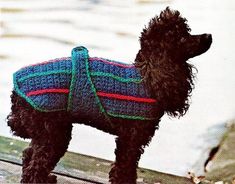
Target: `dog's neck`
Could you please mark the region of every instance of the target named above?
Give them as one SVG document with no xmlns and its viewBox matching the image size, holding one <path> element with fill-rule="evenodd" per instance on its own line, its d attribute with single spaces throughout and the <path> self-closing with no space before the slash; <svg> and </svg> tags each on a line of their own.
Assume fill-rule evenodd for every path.
<svg viewBox="0 0 235 184">
<path fill-rule="evenodd" d="M 157 56 L 151 53 L 148 54 L 148 56 L 145 56 L 144 52 L 140 50 L 136 57 L 135 64 L 136 68 L 138 68 L 145 84 L 150 93 L 152 97 L 156 99 L 167 114 L 173 116 L 181 116 L 185 114 L 189 106 L 189 100 L 191 92 L 194 87 L 193 80 L 194 79 L 193 66 L 185 61 L 184 62 L 174 61 L 173 58 L 168 58 L 166 54 L 162 54 Z"/>
</svg>

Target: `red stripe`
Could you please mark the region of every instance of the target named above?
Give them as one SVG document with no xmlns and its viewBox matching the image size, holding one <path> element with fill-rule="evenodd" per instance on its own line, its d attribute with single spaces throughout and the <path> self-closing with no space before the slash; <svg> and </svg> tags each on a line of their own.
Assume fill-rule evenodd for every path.
<svg viewBox="0 0 235 184">
<path fill-rule="evenodd" d="M 108 64 L 117 66 L 125 68 L 133 68 L 134 66 L 135 65 L 128 64 L 124 64 L 113 62 L 108 61 L 100 58 L 89 58 L 89 61 L 100 61 L 104 63 L 107 63 Z"/>
<path fill-rule="evenodd" d="M 128 96 L 119 94 L 108 93 L 102 92 L 97 92 L 97 95 L 103 97 L 113 98 L 122 100 L 126 100 L 140 102 L 151 103 L 155 103 L 156 101 L 155 99 L 149 98 L 141 98 L 132 96 Z"/>
<path fill-rule="evenodd" d="M 27 96 L 37 95 L 41 94 L 50 93 L 69 93 L 69 89 L 44 89 L 40 90 L 32 91 L 28 93 L 27 92 Z"/>
</svg>

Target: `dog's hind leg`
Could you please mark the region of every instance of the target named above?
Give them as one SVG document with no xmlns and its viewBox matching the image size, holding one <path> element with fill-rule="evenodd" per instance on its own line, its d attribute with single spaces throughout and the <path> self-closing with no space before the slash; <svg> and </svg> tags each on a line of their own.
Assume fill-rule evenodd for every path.
<svg viewBox="0 0 235 184">
<path fill-rule="evenodd" d="M 136 184 L 137 175 L 137 171 L 136 171 L 141 154 L 144 152 L 144 146 L 147 145 L 150 140 L 152 135 L 142 135 L 141 130 L 137 131 L 134 127 L 130 130 L 126 130 L 122 135 L 119 135 L 116 139 L 116 151 L 115 149 L 116 160 L 114 164 L 113 163 L 112 168 L 109 174 L 109 178 L 111 183 L 114 184 Z"/>
<path fill-rule="evenodd" d="M 54 168 L 59 160 L 65 153 L 68 147 L 69 142 L 71 138 L 72 124 L 69 122 L 63 122 L 57 119 L 58 120 L 52 120 L 44 123 L 44 129 L 40 130 L 42 134 L 38 137 L 33 137 L 29 147 L 23 151 L 23 170 L 21 183 L 56 183 L 56 176 L 49 174 Z"/>
</svg>

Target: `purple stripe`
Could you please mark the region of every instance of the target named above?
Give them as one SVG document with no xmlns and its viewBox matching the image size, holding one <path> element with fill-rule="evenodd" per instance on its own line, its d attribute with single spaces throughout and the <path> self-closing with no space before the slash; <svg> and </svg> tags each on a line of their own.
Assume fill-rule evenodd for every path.
<svg viewBox="0 0 235 184">
<path fill-rule="evenodd" d="M 39 63 L 28 65 L 25 66 L 20 69 L 22 69 L 33 66 L 44 65 L 50 63 L 57 62 L 65 60 L 70 60 L 70 57 L 62 57 L 64 58 L 52 59 L 54 60 L 44 61 Z"/>
<path fill-rule="evenodd" d="M 93 58 L 89 58 L 89 61 L 99 61 L 112 65 L 121 67 L 126 68 L 133 68 L 136 67 L 132 64 L 123 64 L 116 62 L 112 62 L 101 58 L 97 58 L 95 57 Z"/>
</svg>

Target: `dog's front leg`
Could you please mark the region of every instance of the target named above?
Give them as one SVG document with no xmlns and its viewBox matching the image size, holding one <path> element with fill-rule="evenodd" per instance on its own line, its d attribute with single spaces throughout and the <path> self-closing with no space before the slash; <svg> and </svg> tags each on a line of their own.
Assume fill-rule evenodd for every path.
<svg viewBox="0 0 235 184">
<path fill-rule="evenodd" d="M 148 143 L 150 139 L 149 138 L 145 136 L 140 136 L 141 132 L 139 132 L 134 129 L 132 133 L 126 132 L 124 135 L 120 135 L 120 136 L 116 138 L 116 146 L 117 146 L 115 151 L 116 159 L 115 163 L 112 166 L 112 168 L 109 174 L 109 178 L 111 183 L 114 184 L 136 184 L 137 175 L 137 171 L 136 171 L 140 157 L 143 152 L 143 147 Z"/>
</svg>

